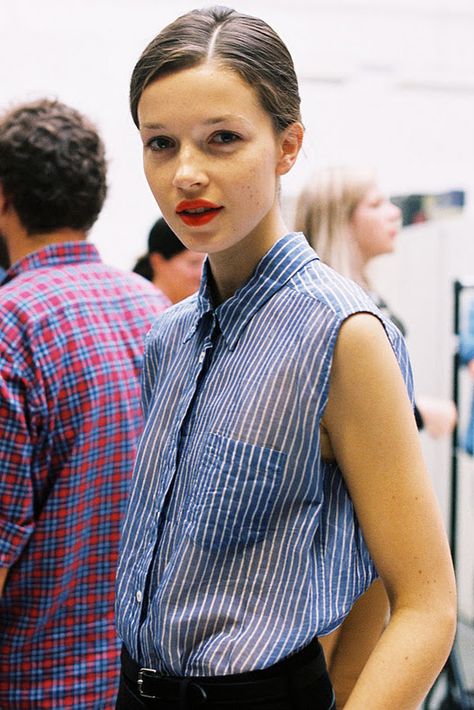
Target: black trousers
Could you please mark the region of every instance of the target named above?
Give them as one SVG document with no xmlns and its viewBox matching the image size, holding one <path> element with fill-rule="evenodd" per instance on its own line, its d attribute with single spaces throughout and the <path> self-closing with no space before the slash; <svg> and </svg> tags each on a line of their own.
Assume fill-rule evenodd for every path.
<svg viewBox="0 0 474 710">
<path fill-rule="evenodd" d="M 301 651 L 266 669 L 228 676 L 176 678 L 156 676 L 153 671 L 142 671 L 123 647 L 122 653 L 122 669 L 116 710 L 214 710 L 335 710 L 334 694 L 326 669 L 323 651 L 316 638 Z"/>
</svg>

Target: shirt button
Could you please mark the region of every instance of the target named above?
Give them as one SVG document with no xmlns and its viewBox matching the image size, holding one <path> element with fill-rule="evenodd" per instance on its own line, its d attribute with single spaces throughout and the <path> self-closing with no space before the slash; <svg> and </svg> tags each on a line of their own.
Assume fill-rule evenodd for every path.
<svg viewBox="0 0 474 710">
<path fill-rule="evenodd" d="M 137 602 L 141 603 L 143 596 L 141 591 L 139 589 L 136 593 L 136 598 Z"/>
<path fill-rule="evenodd" d="M 199 356 L 198 362 L 201 364 L 202 364 L 205 358 L 205 350 L 202 350 Z"/>
</svg>

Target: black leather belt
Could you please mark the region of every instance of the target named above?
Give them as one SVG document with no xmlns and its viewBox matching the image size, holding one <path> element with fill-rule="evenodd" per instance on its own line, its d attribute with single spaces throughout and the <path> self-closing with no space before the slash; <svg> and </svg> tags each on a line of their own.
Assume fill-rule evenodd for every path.
<svg viewBox="0 0 474 710">
<path fill-rule="evenodd" d="M 261 701 L 287 697 L 291 692 L 291 686 L 304 687 L 315 682 L 326 673 L 326 666 L 323 652 L 317 641 L 313 642 L 317 655 L 311 658 L 302 658 L 300 666 L 296 664 L 298 653 L 269 668 L 246 673 L 239 675 L 183 678 L 159 675 L 154 669 L 142 667 L 134 661 L 124 647 L 121 654 L 122 672 L 139 697 L 171 703 L 181 701 L 185 698 L 191 701 L 196 708 L 207 703 Z M 307 656 L 306 649 L 301 653 Z"/>
</svg>

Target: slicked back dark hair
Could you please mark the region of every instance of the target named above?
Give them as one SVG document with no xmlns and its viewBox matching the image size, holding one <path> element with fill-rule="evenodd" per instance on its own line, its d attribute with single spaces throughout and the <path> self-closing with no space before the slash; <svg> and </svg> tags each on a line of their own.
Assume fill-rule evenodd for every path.
<svg viewBox="0 0 474 710">
<path fill-rule="evenodd" d="M 162 30 L 144 50 L 132 73 L 130 92 L 130 107 L 134 122 L 138 127 L 138 105 L 144 89 L 159 77 L 212 60 L 235 72 L 256 91 L 262 106 L 272 119 L 275 130 L 279 133 L 292 123 L 300 120 L 300 100 L 297 79 L 291 55 L 282 40 L 272 28 L 262 20 L 225 7 L 217 6 L 200 10 L 194 10 L 178 18 Z"/>
<path fill-rule="evenodd" d="M 106 167 L 104 146 L 93 124 L 76 110 L 58 101 L 43 99 L 14 107 L 0 119 L 0 181 L 4 194 L 11 202 L 28 234 L 43 234 L 66 228 L 87 231 L 97 219 L 106 195 Z"/>
</svg>

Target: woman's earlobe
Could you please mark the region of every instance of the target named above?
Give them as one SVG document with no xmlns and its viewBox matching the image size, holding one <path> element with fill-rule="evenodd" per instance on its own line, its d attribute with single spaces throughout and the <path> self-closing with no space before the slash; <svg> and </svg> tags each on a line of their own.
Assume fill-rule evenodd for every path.
<svg viewBox="0 0 474 710">
<path fill-rule="evenodd" d="M 288 172 L 294 164 L 297 158 L 303 142 L 304 130 L 302 124 L 297 121 L 286 128 L 281 138 L 281 154 L 278 166 L 278 174 L 282 175 Z"/>
<path fill-rule="evenodd" d="M 157 276 L 160 270 L 160 268 L 165 260 L 163 256 L 158 252 L 149 252 L 149 260 L 153 274 L 153 276 Z"/>
</svg>

